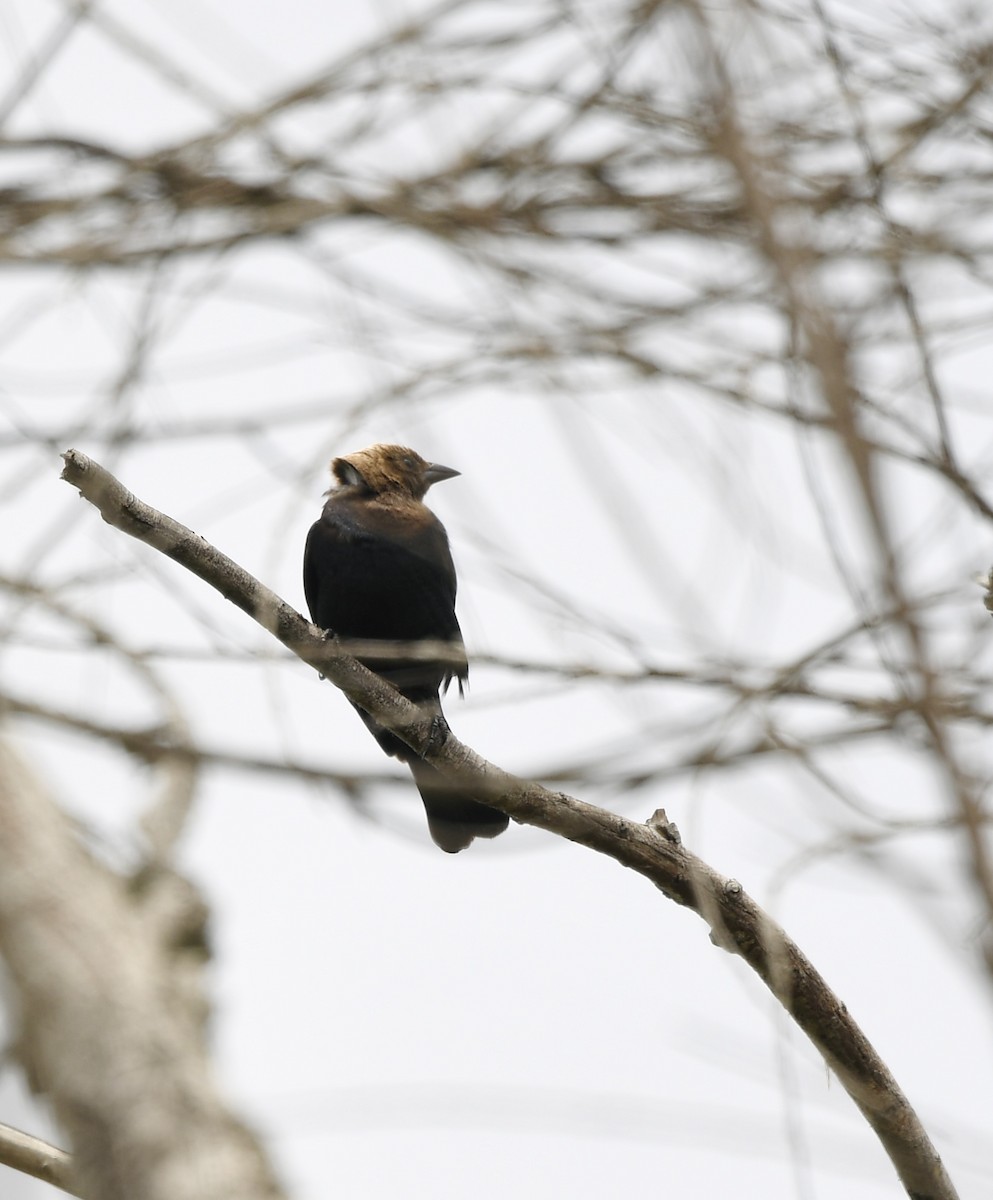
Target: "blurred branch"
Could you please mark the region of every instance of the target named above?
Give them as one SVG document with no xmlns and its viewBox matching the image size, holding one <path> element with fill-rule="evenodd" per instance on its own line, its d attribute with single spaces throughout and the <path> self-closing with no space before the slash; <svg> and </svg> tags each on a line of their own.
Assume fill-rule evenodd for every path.
<svg viewBox="0 0 993 1200">
<path fill-rule="evenodd" d="M 205 909 L 188 883 L 169 872 L 155 868 L 124 881 L 94 858 L 71 833 L 69 823 L 11 747 L 0 740 L 0 950 L 17 1003 L 19 1026 L 15 1052 L 33 1086 L 47 1096 L 73 1148 L 72 1161 L 57 1163 L 74 1194 L 94 1200 L 213 1200 L 278 1200 L 283 1194 L 257 1141 L 222 1101 L 210 1069 L 204 1028 L 206 1009 L 202 989 Z"/>
<path fill-rule="evenodd" d="M 909 665 L 902 666 L 886 651 L 889 674 L 900 690 L 901 706 L 920 722 L 932 747 L 951 801 L 957 807 L 984 927 L 981 943 L 986 967 L 993 972 L 993 854 L 988 843 L 979 783 L 963 766 L 950 738 L 944 682 L 907 586 L 906 568 L 898 549 L 895 526 L 874 444 L 864 434 L 868 412 L 854 372 L 852 348 L 817 281 L 818 256 L 810 244 L 785 236 L 784 183 L 773 183 L 784 167 L 776 154 L 757 152 L 739 116 L 742 106 L 728 67 L 715 41 L 706 7 L 694 0 L 693 6 L 706 50 L 706 65 L 712 76 L 715 118 L 714 149 L 732 168 L 759 246 L 774 274 L 785 317 L 792 327 L 797 354 L 809 365 L 830 418 L 830 429 L 847 460 L 871 539 L 881 587 L 907 642 Z M 937 425 L 943 474 L 952 481 L 959 473 L 951 447 L 945 412 L 915 300 L 899 262 L 891 264 L 894 284 L 911 326 Z M 855 121 L 859 146 L 869 165 L 873 204 L 889 235 L 894 232 L 885 211 L 882 172 L 869 146 L 859 111 L 852 97 L 844 65 L 822 9 L 818 6 L 829 53 Z M 852 584 L 853 597 L 862 608 L 860 589 Z"/>
<path fill-rule="evenodd" d="M 0 575 L 0 588 L 27 603 L 40 606 L 75 627 L 90 645 L 110 648 L 126 663 L 138 681 L 156 700 L 163 714 L 161 723 L 152 731 L 111 730 L 90 719 L 53 711 L 36 702 L 22 702 L 0 691 L 0 710 L 37 716 L 103 739 L 111 739 L 159 767 L 157 797 L 141 819 L 148 841 L 149 859 L 163 863 L 167 862 L 192 808 L 199 762 L 196 754 L 183 752 L 191 746 L 191 734 L 180 703 L 144 653 L 127 648 L 107 625 L 70 605 L 51 590 L 25 580 Z"/>
<path fill-rule="evenodd" d="M 677 832 L 660 810 L 647 824 L 633 822 L 584 802 L 519 779 L 481 758 L 447 731 L 439 735 L 435 723 L 383 681 L 345 654 L 334 638 L 324 635 L 271 591 L 195 533 L 143 503 L 100 466 L 78 451 L 68 450 L 62 477 L 97 507 L 106 522 L 157 549 L 189 569 L 254 618 L 302 660 L 332 680 L 344 693 L 465 789 L 524 823 L 532 824 L 608 856 L 643 875 L 672 900 L 697 912 L 710 925 L 712 941 L 747 961 L 821 1053 L 878 1136 L 910 1195 L 917 1200 L 954 1200 L 957 1194 L 913 1108 L 846 1008 L 782 929 L 733 880 L 723 877 L 681 845 Z"/>
<path fill-rule="evenodd" d="M 345 773 L 305 762 L 280 760 L 234 751 L 225 751 L 196 745 L 190 741 L 173 741 L 169 729 L 159 726 L 140 728 L 122 726 L 99 721 L 78 714 L 10 696 L 0 695 L 0 711 L 37 720 L 114 745 L 144 763 L 191 767 L 214 766 L 249 772 L 292 776 L 309 781 L 333 784 L 350 797 L 372 786 L 400 782 L 401 776 L 385 773 Z M 166 856 L 160 853 L 155 857 L 164 860 Z"/>
<path fill-rule="evenodd" d="M 77 26 L 82 19 L 91 15 L 92 0 L 76 0 L 71 4 L 67 4 L 68 11 L 50 34 L 45 45 L 27 60 L 18 77 L 7 93 L 0 98 L 0 126 L 6 124 L 26 98 L 30 95 L 53 61 L 71 37 Z"/>
</svg>

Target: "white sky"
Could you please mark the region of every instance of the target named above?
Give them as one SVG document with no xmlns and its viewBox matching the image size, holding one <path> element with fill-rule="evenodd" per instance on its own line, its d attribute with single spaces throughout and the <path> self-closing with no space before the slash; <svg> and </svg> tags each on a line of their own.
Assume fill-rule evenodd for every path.
<svg viewBox="0 0 993 1200">
<path fill-rule="evenodd" d="M 224 665 L 180 656 L 160 662 L 202 744 L 291 762 L 396 775 L 363 821 L 330 789 L 279 776 L 207 769 L 181 862 L 213 905 L 216 1059 L 229 1095 L 264 1136 L 294 1197 L 518 1198 L 644 1195 L 867 1200 L 899 1194 L 892 1168 L 847 1097 L 744 964 L 711 946 L 704 924 L 610 861 L 526 828 L 452 858 L 431 846 L 412 784 L 380 756 L 343 698 L 297 663 L 287 663 L 248 620 L 179 569 L 110 530 L 60 481 L 53 447 L 3 453 L 18 493 L 5 488 L 4 569 L 56 581 L 87 564 L 117 564 L 122 576 L 100 599 L 102 616 L 130 645 L 251 652 Z M 485 265 L 455 261 L 422 237 L 354 226 L 322 232 L 306 246 L 263 245 L 242 256 L 166 266 L 155 281 L 153 352 L 122 403 L 151 434 L 188 420 L 313 407 L 310 417 L 253 437 L 154 440 L 111 453 L 112 393 L 150 285 L 147 270 L 89 279 L 10 269 L 0 279 L 0 430 L 60 431 L 81 420 L 77 447 L 104 461 L 142 498 L 192 526 L 300 608 L 302 540 L 319 510 L 329 456 L 379 440 L 400 441 L 464 473 L 429 498 L 448 527 L 461 580 L 459 610 L 469 651 L 630 668 L 638 656 L 591 630 L 586 613 L 637 634 L 659 664 L 739 655 L 773 663 L 847 624 L 852 611 L 834 576 L 794 435 L 773 422 L 707 409 L 679 382 L 622 389 L 584 363 L 572 377 L 587 393 L 550 399 L 537 373 L 518 387 L 471 378 L 457 397 L 355 408 L 418 364 L 442 361 L 498 317 L 513 331 L 557 314 L 533 293 L 489 303 Z M 575 791 L 643 818 L 663 804 L 694 850 L 768 904 L 856 1016 L 923 1117 L 965 1199 L 987 1194 L 993 1179 L 993 1081 L 988 998 L 969 959 L 969 908 L 962 896 L 916 891 L 849 854 L 824 857 L 778 887 L 785 865 L 848 827 L 799 769 L 779 760 L 714 777 L 681 772 L 625 798 L 611 787 Z M 182 139 L 318 70 L 406 9 L 293 0 L 279 3 L 140 2 L 96 4 L 96 19 L 74 31 L 4 132 L 70 134 L 136 152 Z M 476 663 L 469 700 L 445 705 L 456 734 L 487 757 L 521 774 L 615 749 L 622 762 L 665 763 L 711 700 L 665 689 L 552 683 Z M 2 665 L 14 691 L 109 720 L 149 720 L 155 710 L 120 665 L 88 648 L 56 657 L 40 644 L 65 630 L 41 615 L 16 629 Z M 24 724 L 19 739 L 69 809 L 97 828 L 122 858 L 133 850 L 136 815 L 150 798 L 149 775 L 61 733 Z M 850 749 L 834 765 L 880 811 L 924 816 L 940 810 L 940 791 L 903 747 Z M 7 0 L 0 28 L 0 94 L 72 10 L 50 0 Z M 984 568 L 988 543 L 958 515 L 927 551 L 937 580 Z M 412 162 L 444 155 L 486 109 L 439 106 L 408 144 Z M 891 499 L 909 546 L 947 517 L 938 500 L 891 476 Z M 769 331 L 746 314 L 719 345 L 674 338 L 661 351 L 684 365 L 764 339 Z M 825 488 L 853 563 L 865 544 L 844 510 L 844 477 L 818 445 L 809 447 L 813 474 Z M 712 263 L 615 265 L 633 288 L 680 291 L 682 271 L 736 269 L 716 252 Z M 919 836 L 905 861 L 925 874 L 962 870 L 954 843 Z M 45 1134 L 10 1071 L 0 1081 L 0 1119 Z M 305 145 L 346 120 L 328 107 L 279 128 L 288 145 Z M 970 399 L 989 359 L 968 346 L 946 368 Z M 417 316 L 425 298 L 468 315 L 461 339 Z M 983 404 L 956 427 L 978 467 Z M 3 1196 L 32 1200 L 53 1190 L 4 1173 Z M 180 65 L 203 94 L 195 104 L 165 77 L 164 64 Z M 33 167 L 0 155 L 0 186 Z M 392 308 L 384 280 L 412 299 L 413 316 Z M 576 41 L 602 35 L 592 4 Z M 751 726 L 716 726 L 730 745 Z"/>
</svg>

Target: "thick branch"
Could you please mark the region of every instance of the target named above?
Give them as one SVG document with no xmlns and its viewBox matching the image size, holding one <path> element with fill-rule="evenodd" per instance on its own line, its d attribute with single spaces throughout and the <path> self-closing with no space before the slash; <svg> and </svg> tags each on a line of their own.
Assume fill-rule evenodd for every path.
<svg viewBox="0 0 993 1200">
<path fill-rule="evenodd" d="M 67 1152 L 44 1141 L 8 1125 L 0 1123 L 0 1164 L 43 1181 L 71 1195 L 79 1195 L 73 1188 L 71 1180 L 71 1157 Z"/>
<path fill-rule="evenodd" d="M 227 1108 L 212 1077 L 204 1035 L 197 946 L 189 941 L 202 923 L 196 900 L 162 875 L 125 882 L 97 861 L 75 838 L 66 819 L 11 748 L 0 741 L 0 949 L 17 1001 L 19 1023 L 16 1054 L 35 1086 L 46 1094 L 74 1149 L 69 1161 L 39 1143 L 14 1143 L 8 1131 L 0 1139 L 0 1161 L 35 1174 L 88 1200 L 278 1200 L 283 1194 L 255 1137 Z"/>
<path fill-rule="evenodd" d="M 334 638 L 324 635 L 276 595 L 193 532 L 138 500 L 104 469 L 77 450 L 66 451 L 63 477 L 96 506 L 106 522 L 162 551 L 211 585 L 258 621 L 305 662 L 315 668 L 458 784 L 521 822 L 537 826 L 606 855 L 645 876 L 674 901 L 697 912 L 710 925 L 712 941 L 748 961 L 824 1057 L 879 1137 L 910 1196 L 918 1200 L 954 1200 L 956 1192 L 917 1116 L 886 1067 L 842 1003 L 784 931 L 733 880 L 725 878 L 687 850 L 663 815 L 644 825 L 514 776 L 486 761 L 448 732 L 439 738 L 437 729 L 395 690 L 346 654 Z"/>
</svg>

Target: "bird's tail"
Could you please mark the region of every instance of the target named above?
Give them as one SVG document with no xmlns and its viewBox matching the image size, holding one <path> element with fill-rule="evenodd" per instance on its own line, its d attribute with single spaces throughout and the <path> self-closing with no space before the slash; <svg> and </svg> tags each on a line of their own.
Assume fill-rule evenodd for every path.
<svg viewBox="0 0 993 1200">
<path fill-rule="evenodd" d="M 475 837 L 494 838 L 508 828 L 509 820 L 507 815 L 462 793 L 438 771 L 424 760 L 411 755 L 409 765 L 426 810 L 429 831 L 436 845 L 446 852 L 455 853 L 469 846 Z"/>
<path fill-rule="evenodd" d="M 455 853 L 469 846 L 475 837 L 494 838 L 508 828 L 509 816 L 460 791 L 458 786 L 421 758 L 395 734 L 386 729 L 367 713 L 355 707 L 385 753 L 409 765 L 425 807 L 430 833 L 436 845 L 446 852 Z M 427 697 L 413 697 L 416 703 L 428 712 L 443 718 L 440 702 L 435 694 Z"/>
</svg>

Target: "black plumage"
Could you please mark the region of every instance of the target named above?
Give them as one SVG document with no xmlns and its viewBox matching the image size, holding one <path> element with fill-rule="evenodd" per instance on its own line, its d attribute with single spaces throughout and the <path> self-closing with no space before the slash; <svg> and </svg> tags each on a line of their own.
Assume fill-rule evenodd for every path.
<svg viewBox="0 0 993 1200">
<path fill-rule="evenodd" d="M 445 527 L 422 501 L 431 484 L 460 474 L 456 470 L 427 462 L 408 447 L 376 445 L 332 461 L 331 468 L 337 484 L 329 493 L 321 517 L 309 531 L 304 558 L 304 588 L 313 623 L 345 640 L 405 643 L 423 641 L 446 642 L 451 651 L 444 659 L 406 656 L 385 646 L 385 653 L 361 652 L 359 659 L 429 714 L 443 717 L 439 694 L 456 677 L 460 691 L 469 673 L 460 628 L 455 614 L 456 578 Z M 454 853 L 468 846 L 475 837 L 494 837 L 508 826 L 507 816 L 461 792 L 397 737 L 356 705 L 359 714 L 384 751 L 409 765 L 424 803 L 431 834 L 438 847 Z"/>
</svg>

